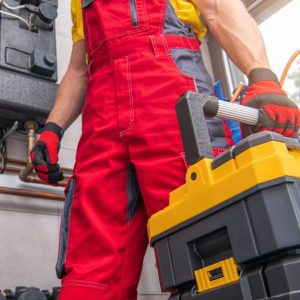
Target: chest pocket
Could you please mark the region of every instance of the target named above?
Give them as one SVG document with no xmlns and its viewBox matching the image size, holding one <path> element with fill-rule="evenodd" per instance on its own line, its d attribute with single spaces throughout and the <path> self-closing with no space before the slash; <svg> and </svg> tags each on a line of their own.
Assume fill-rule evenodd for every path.
<svg viewBox="0 0 300 300">
<path fill-rule="evenodd" d="M 142 32 L 148 30 L 148 24 L 146 16 L 145 0 L 82 0 L 82 5 L 84 25 L 84 31 L 88 53 L 91 55 L 94 51 L 97 48 L 106 40 Z"/>
</svg>

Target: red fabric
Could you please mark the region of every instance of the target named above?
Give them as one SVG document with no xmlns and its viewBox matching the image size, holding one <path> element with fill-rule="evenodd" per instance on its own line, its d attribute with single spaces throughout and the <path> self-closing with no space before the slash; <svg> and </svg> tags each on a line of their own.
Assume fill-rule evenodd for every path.
<svg viewBox="0 0 300 300">
<path fill-rule="evenodd" d="M 214 157 L 217 157 L 218 156 L 227 150 L 229 148 L 213 148 L 213 153 Z"/>
<path fill-rule="evenodd" d="M 48 172 L 48 167 L 41 165 L 35 165 L 35 168 L 37 172 L 38 177 L 46 182 L 48 182 L 48 174 L 44 174 Z M 35 154 L 36 153 L 32 152 L 30 154 L 31 161 L 35 160 L 34 159 Z M 44 173 L 41 173 L 42 171 Z M 40 170 L 41 172 L 39 172 Z"/>
<path fill-rule="evenodd" d="M 291 107 L 284 107 L 284 111 L 280 106 L 273 104 L 274 105 L 270 104 L 269 105 L 265 105 L 264 108 L 269 117 L 274 120 L 277 119 L 278 124 L 283 124 L 288 120 L 292 123 L 297 124 L 297 126 L 300 126 L 300 119 L 299 117 L 296 121 L 297 112 L 299 116 L 299 111 L 297 108 Z M 292 129 L 288 129 L 284 130 L 284 128 L 275 128 L 274 131 L 281 134 L 283 133 L 287 136 L 291 136 L 295 134 Z"/>
<path fill-rule="evenodd" d="M 65 268 L 67 273 L 65 280 L 78 280 L 108 284 L 115 299 L 123 299 L 134 300 L 142 262 L 147 243 L 146 227 L 147 217 L 168 205 L 169 192 L 183 184 L 185 180 L 186 168 L 182 159 L 183 149 L 175 111 L 175 104 L 180 95 L 187 90 L 194 90 L 193 80 L 179 74 L 168 56 L 154 58 L 153 53 L 144 53 L 118 59 L 113 64 L 113 72 L 110 64 L 100 66 L 102 71 L 95 71 L 88 83 L 88 92 L 83 114 L 83 134 L 79 144 L 75 169 L 76 187 L 71 216 L 71 224 Z M 142 215 L 134 235 L 129 234 L 134 222 L 128 223 L 126 212 L 127 206 L 126 180 L 129 159 L 135 166 L 147 214 Z M 69 287 L 62 284 L 64 292 L 59 300 L 69 300 L 65 296 Z M 81 299 L 74 295 L 73 300 Z"/>
<path fill-rule="evenodd" d="M 44 173 L 48 172 L 48 167 L 43 165 L 36 165 L 35 168 L 36 170 Z"/>
<path fill-rule="evenodd" d="M 95 63 L 98 67 L 101 64 L 105 64 L 109 60 L 114 59 L 134 53 L 150 52 L 154 52 L 155 56 L 164 55 L 170 55 L 170 48 L 174 49 L 178 49 L 183 48 L 195 51 L 200 49 L 200 44 L 201 44 L 198 40 L 181 36 L 169 35 L 151 35 L 149 36 L 138 36 L 133 38 L 132 36 L 127 36 L 117 39 L 108 40 L 89 55 L 90 62 L 89 65 L 88 70 L 90 73 Z"/>
<path fill-rule="evenodd" d="M 40 136 L 37 142 L 41 141 L 42 142 L 44 143 L 47 149 L 49 159 L 51 164 L 54 164 L 58 162 L 58 148 L 59 140 L 58 136 L 54 133 L 50 131 L 44 131 Z M 42 165 L 35 165 L 36 169 L 42 172 L 48 172 L 48 168 L 46 166 Z M 34 159 L 35 153 L 33 150 L 30 154 L 31 161 L 35 160 Z"/>
<path fill-rule="evenodd" d="M 275 93 L 285 95 L 287 94 L 282 90 L 278 84 L 272 81 L 268 81 L 266 80 L 264 81 L 260 81 L 250 85 L 244 98 L 242 102 L 243 105 L 246 105 L 248 102 L 249 101 L 256 96 L 266 93 Z"/>
<path fill-rule="evenodd" d="M 65 265 L 66 273 L 62 282 L 62 289 L 59 300 L 111 300 L 135 300 L 144 254 L 148 243 L 146 227 L 148 217 L 167 206 L 170 192 L 185 182 L 186 167 L 182 158 L 183 149 L 175 109 L 175 105 L 179 96 L 188 90 L 195 91 L 194 80 L 182 74 L 176 67 L 162 38 L 154 38 L 150 44 L 149 36 L 160 36 L 163 31 L 163 23 L 166 5 L 164 1 L 158 0 L 148 1 L 136 0 L 139 24 L 137 28 L 132 25 L 127 0 L 120 0 L 117 6 L 115 1 L 96 1 L 84 11 L 84 25 L 88 51 L 90 59 L 96 55 L 87 85 L 87 95 L 82 117 L 83 121 L 82 136 L 79 143 L 74 171 L 75 189 L 70 218 L 70 228 Z M 128 221 L 128 190 L 127 179 L 129 161 L 135 167 L 144 204 L 132 219 Z M 142 35 L 148 35 L 149 48 L 136 52 Z M 104 59 L 99 49 L 109 49 Z M 101 294 L 97 285 L 105 286 L 105 293 Z M 153 46 L 158 46 L 156 52 Z"/>
<path fill-rule="evenodd" d="M 264 111 L 267 116 L 263 122 L 264 129 L 260 128 L 260 130 L 271 130 L 277 133 L 282 134 L 286 136 L 291 137 L 295 136 L 297 129 L 300 125 L 300 113 L 298 108 L 294 105 L 292 101 L 287 98 L 287 95 L 280 87 L 276 82 L 270 81 L 264 80 L 266 81 L 260 81 L 253 84 L 249 87 L 242 104 L 246 105 L 253 101 L 252 103 L 256 103 L 260 109 Z M 285 96 L 281 102 L 275 103 L 268 102 L 268 95 L 281 95 Z"/>
<path fill-rule="evenodd" d="M 58 149 L 59 139 L 57 135 L 54 132 L 50 131 L 43 131 L 39 138 L 39 141 L 43 141 L 45 143 L 47 147 L 50 160 L 50 163 L 53 164 L 57 163 L 58 159 Z"/>
<path fill-rule="evenodd" d="M 98 285 L 94 283 L 83 282 L 79 281 L 74 281 L 70 282 L 67 282 L 63 285 L 69 288 L 65 288 L 61 289 L 59 296 L 59 299 L 66 299 L 73 300 L 71 299 L 94 300 L 114 300 L 111 293 L 110 292 L 106 286 L 102 286 L 101 284 Z M 75 297 L 73 296 L 76 295 Z"/>
<path fill-rule="evenodd" d="M 50 181 L 48 179 L 48 174 L 39 172 L 37 172 L 40 179 L 41 179 L 46 182 Z"/>
<path fill-rule="evenodd" d="M 223 119 L 223 125 L 225 136 L 225 138 L 228 144 L 228 148 L 232 146 L 233 144 L 234 146 L 234 141 L 232 137 L 232 133 L 229 126 L 228 125 L 225 119 Z"/>
</svg>

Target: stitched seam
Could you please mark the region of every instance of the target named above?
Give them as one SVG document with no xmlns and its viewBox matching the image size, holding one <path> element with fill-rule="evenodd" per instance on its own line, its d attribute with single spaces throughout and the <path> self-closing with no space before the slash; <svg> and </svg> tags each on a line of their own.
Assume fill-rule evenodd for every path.
<svg viewBox="0 0 300 300">
<path fill-rule="evenodd" d="M 161 35 L 161 38 L 165 49 L 166 55 L 171 55 L 170 52 L 170 50 L 167 43 L 166 37 L 163 35 Z"/>
<path fill-rule="evenodd" d="M 153 53 L 154 51 L 153 47 L 152 50 L 140 50 L 130 51 L 130 53 L 122 54 L 118 55 L 115 57 L 110 58 L 109 56 L 105 55 L 104 55 L 99 59 L 100 58 L 95 59 L 97 64 L 100 64 L 101 66 L 107 64 L 107 61 L 112 61 L 117 60 L 125 56 L 130 56 L 135 54 L 148 52 Z M 91 71 L 91 76 L 93 73 L 93 71 Z M 101 55 L 100 53 L 99 55 Z"/>
<path fill-rule="evenodd" d="M 172 55 L 168 56 L 167 57 L 179 76 L 186 79 L 188 82 L 188 84 L 192 91 L 195 91 L 195 86 L 193 80 L 194 82 L 194 77 L 183 74 L 174 61 Z"/>
<path fill-rule="evenodd" d="M 185 152 L 180 152 L 180 155 L 183 161 L 184 165 L 186 169 L 186 171 L 189 167 L 188 162 L 187 164 Z"/>
<path fill-rule="evenodd" d="M 164 23 L 163 21 L 164 21 L 167 9 L 167 2 L 168 1 L 164 0 L 162 4 L 161 14 L 159 24 L 159 34 L 163 34 L 164 26 L 163 27 Z"/>
<path fill-rule="evenodd" d="M 152 45 L 155 56 L 158 57 L 159 55 L 155 40 L 155 37 L 154 36 L 150 36 L 150 40 Z"/>
<path fill-rule="evenodd" d="M 126 263 L 128 255 L 129 249 L 128 245 L 129 243 L 131 231 L 131 227 L 130 224 L 132 223 L 127 223 L 128 225 L 128 236 L 125 248 L 124 259 L 124 261 L 121 275 L 121 279 L 119 291 L 117 298 L 117 300 L 120 299 L 122 288 L 124 277 Z"/>
<path fill-rule="evenodd" d="M 185 39 L 185 42 L 187 42 L 190 48 L 193 49 L 194 48 L 189 38 Z"/>
<path fill-rule="evenodd" d="M 195 53 L 192 52 L 191 55 L 192 53 L 192 62 L 195 68 L 198 69 L 199 67 L 196 62 L 195 59 Z"/>
<path fill-rule="evenodd" d="M 194 77 L 190 77 L 189 79 L 190 89 L 195 92 L 196 90 L 197 92 L 197 88 L 195 82 L 195 78 Z"/>
<path fill-rule="evenodd" d="M 96 282 L 92 282 L 76 280 L 66 280 L 68 281 L 63 281 L 63 285 L 66 286 L 76 286 L 91 287 L 96 288 L 107 291 L 107 292 L 111 293 L 110 289 L 109 289 L 108 285 L 102 284 Z"/>
<path fill-rule="evenodd" d="M 197 51 L 192 51 L 192 62 L 196 69 L 199 69 L 199 66 L 195 60 L 195 56 L 197 53 L 198 51 L 200 56 L 201 56 L 200 59 L 201 57 L 201 62 L 203 62 L 202 57 L 201 50 Z M 199 89 L 198 88 L 196 80 L 196 76 L 194 76 L 196 90 L 199 91 L 201 90 Z M 202 79 L 201 84 L 201 85 L 206 84 L 207 84 L 207 77 L 204 82 Z M 199 86 L 200 89 L 202 87 L 200 86 Z"/>
<path fill-rule="evenodd" d="M 61 261 L 62 273 L 63 275 L 64 271 L 66 265 L 68 252 L 68 248 L 70 236 L 71 226 L 71 216 L 72 210 L 74 203 L 75 194 L 76 188 L 76 184 L 75 175 L 73 175 L 70 180 L 67 193 L 65 197 L 66 199 L 69 191 L 70 192 L 69 188 L 71 183 L 72 185 L 74 180 L 74 184 L 72 192 L 72 197 L 70 205 L 70 209 L 68 213 L 67 220 L 66 219 L 64 224 L 63 223 L 64 217 L 62 214 L 61 228 L 62 230 L 61 235 L 61 239 L 63 239 L 63 235 L 62 235 L 64 227 L 63 226 L 63 225 L 68 225 L 68 231 L 66 236 L 65 247 L 65 252 L 63 253 L 59 253 L 58 260 L 60 257 Z"/>
<path fill-rule="evenodd" d="M 130 61 L 129 57 L 126 57 L 127 65 L 127 77 L 129 94 L 130 102 L 130 122 L 129 127 L 121 132 L 120 131 L 120 136 L 122 137 L 129 131 L 133 128 L 134 122 L 134 110 L 133 97 L 132 86 L 130 70 Z"/>
<path fill-rule="evenodd" d="M 110 64 L 113 72 L 113 76 L 114 88 L 113 86 L 114 93 L 114 97 L 115 101 L 114 102 L 115 106 L 116 118 L 117 122 L 116 123 L 116 129 L 117 135 L 120 135 L 120 131 L 119 112 L 118 101 L 117 84 L 116 75 L 115 77 L 116 69 L 116 61 L 111 61 Z"/>
<path fill-rule="evenodd" d="M 196 80 L 196 78 L 193 78 L 193 84 L 195 89 L 195 93 L 196 91 L 198 94 L 199 91 Z"/>
<path fill-rule="evenodd" d="M 134 124 L 135 119 L 134 118 L 134 105 L 133 98 L 132 83 L 131 79 L 130 64 L 130 57 L 128 57 L 128 86 L 130 94 L 130 128 L 127 130 L 131 130 Z"/>
<path fill-rule="evenodd" d="M 96 48 L 92 49 L 91 50 L 91 54 L 90 52 L 91 57 L 94 57 L 98 51 L 100 51 L 101 50 L 106 41 L 112 40 L 116 38 L 128 36 L 132 34 L 143 32 L 145 32 L 149 29 L 145 27 L 146 28 L 141 27 L 141 29 L 137 30 L 126 31 L 126 32 L 118 34 L 113 35 L 103 39 L 102 42 L 98 43 L 100 44 L 94 47 Z"/>
</svg>

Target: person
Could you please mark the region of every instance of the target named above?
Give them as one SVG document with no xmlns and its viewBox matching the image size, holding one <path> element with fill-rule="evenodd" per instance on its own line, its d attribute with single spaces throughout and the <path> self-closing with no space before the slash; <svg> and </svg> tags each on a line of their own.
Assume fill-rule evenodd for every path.
<svg viewBox="0 0 300 300">
<path fill-rule="evenodd" d="M 73 29 L 74 42 L 69 66 L 61 83 L 54 106 L 43 131 L 31 152 L 31 158 L 39 177 L 53 185 L 63 178 L 58 163 L 58 149 L 63 133 L 82 110 L 82 134 L 79 142 L 73 176 L 66 188 L 66 198 L 61 227 L 61 237 L 56 271 L 63 282 L 59 300 L 97 300 L 134 300 L 137 296 L 137 287 L 144 255 L 148 243 L 146 227 L 147 220 L 151 215 L 167 206 L 169 192 L 185 182 L 186 164 L 175 112 L 175 105 L 180 95 L 188 90 L 211 95 L 213 91 L 210 78 L 204 66 L 199 40 L 205 33 L 205 28 L 199 17 L 200 12 L 209 29 L 232 60 L 249 79 L 249 88 L 242 104 L 260 109 L 261 123 L 255 128 L 245 127 L 244 132 L 264 130 L 272 130 L 292 137 L 299 128 L 299 110 L 280 87 L 276 76 L 270 69 L 262 37 L 257 26 L 240 0 L 170 0 L 166 1 L 124 0 L 112 1 L 82 0 L 84 37 L 79 35 L 80 29 L 76 17 Z M 215 155 L 232 143 L 220 120 L 209 119 L 208 123 Z M 72 0 L 72 13 L 79 15 L 80 0 Z M 88 59 L 88 66 L 86 69 L 86 51 Z"/>
</svg>

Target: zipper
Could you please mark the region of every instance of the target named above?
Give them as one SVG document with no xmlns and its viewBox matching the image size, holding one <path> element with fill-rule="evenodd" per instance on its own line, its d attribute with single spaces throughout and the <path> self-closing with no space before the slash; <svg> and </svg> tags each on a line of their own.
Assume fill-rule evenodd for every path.
<svg viewBox="0 0 300 300">
<path fill-rule="evenodd" d="M 130 8 L 131 18 L 132 24 L 134 27 L 138 27 L 138 17 L 137 13 L 136 0 L 129 0 L 130 2 Z"/>
</svg>

